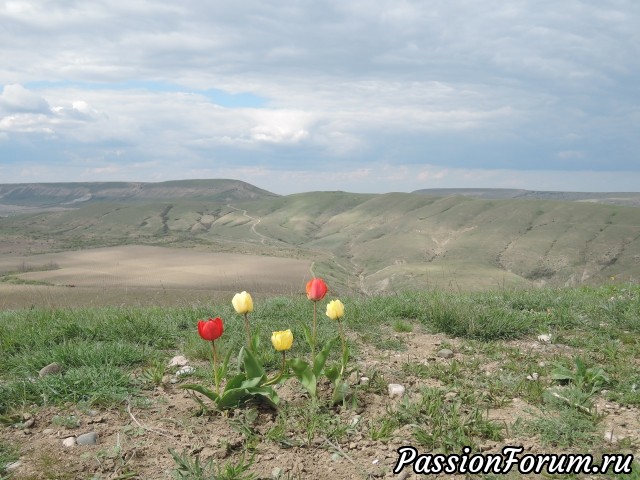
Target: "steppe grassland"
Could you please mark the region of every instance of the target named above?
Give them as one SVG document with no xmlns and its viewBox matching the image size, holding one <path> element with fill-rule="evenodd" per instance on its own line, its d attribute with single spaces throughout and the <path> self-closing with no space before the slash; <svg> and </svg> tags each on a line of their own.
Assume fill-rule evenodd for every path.
<svg viewBox="0 0 640 480">
<path fill-rule="evenodd" d="M 24 309 L 0 312 L 0 345 L 3 350 L 0 389 L 3 421 L 20 426 L 24 414 L 37 419 L 37 431 L 26 437 L 19 428 L 0 430 L 0 466 L 21 456 L 25 466 L 19 478 L 40 479 L 45 464 L 50 478 L 136 478 L 172 478 L 183 467 L 196 479 L 269 477 L 274 468 L 283 468 L 282 478 L 324 478 L 329 465 L 339 478 L 366 478 L 383 476 L 393 468 L 395 449 L 408 442 L 423 451 L 459 452 L 468 444 L 476 451 L 497 452 L 505 444 L 526 444 L 529 452 L 626 453 L 638 455 L 640 420 L 640 288 L 636 285 L 612 285 L 596 288 L 466 293 L 426 292 L 381 296 L 343 298 L 356 378 L 368 376 L 368 384 L 354 384 L 351 401 L 334 408 L 323 389 L 318 404 L 308 403 L 299 385 L 291 379 L 279 391 L 285 402 L 277 413 L 246 407 L 227 418 L 214 415 L 197 416 L 198 406 L 165 379 L 176 371 L 165 366 L 174 354 L 185 354 L 197 369 L 188 381 L 210 385 L 209 347 L 195 333 L 195 319 L 219 314 L 228 322 L 219 346 L 222 351 L 236 351 L 245 342 L 241 317 L 234 312 L 229 301 L 174 307 L 131 307 Z M 293 296 L 268 296 L 257 302 L 251 321 L 262 337 L 261 359 L 271 372 L 278 368 L 279 357 L 269 346 L 270 331 L 292 328 L 296 339 L 291 356 L 308 356 L 301 326 L 310 322 L 311 303 L 301 294 Z M 47 426 L 65 435 L 85 432 L 70 420 L 92 421 L 89 411 L 99 410 L 103 423 L 92 426 L 100 431 L 101 444 L 83 449 L 84 456 L 61 448 L 59 438 L 40 433 Z M 31 381 L 39 369 L 54 360 L 65 366 L 64 374 Z M 326 319 L 318 323 L 321 344 L 335 336 L 335 325 Z M 387 383 L 400 383 L 408 387 L 405 399 L 388 399 Z M 174 458 L 167 450 L 185 442 L 193 446 Z M 441 347 L 453 350 L 453 359 L 440 359 L 436 354 Z M 551 344 L 537 339 L 539 334 L 551 334 Z M 197 474 L 194 459 L 207 468 Z M 605 432 L 613 433 L 616 441 L 605 440 Z M 561 382 L 555 379 L 559 371 L 567 378 Z M 336 362 L 339 353 L 334 351 L 329 362 Z"/>
</svg>

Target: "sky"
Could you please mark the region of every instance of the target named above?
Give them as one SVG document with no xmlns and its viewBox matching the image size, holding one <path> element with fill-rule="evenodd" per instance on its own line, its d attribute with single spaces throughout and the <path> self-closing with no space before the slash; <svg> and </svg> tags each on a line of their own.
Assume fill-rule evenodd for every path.
<svg viewBox="0 0 640 480">
<path fill-rule="evenodd" d="M 280 194 L 319 190 L 338 190 L 375 193 L 433 188 L 514 188 L 575 191 L 640 191 L 640 3 L 636 0 L 290 0 L 269 1 L 167 0 L 0 0 L 0 183 L 79 181 L 158 181 L 195 178 L 234 178 Z"/>
</svg>

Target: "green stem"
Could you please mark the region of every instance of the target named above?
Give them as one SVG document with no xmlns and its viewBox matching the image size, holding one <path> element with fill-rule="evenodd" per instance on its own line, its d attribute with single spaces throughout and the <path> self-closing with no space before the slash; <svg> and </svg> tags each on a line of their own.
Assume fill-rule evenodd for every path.
<svg viewBox="0 0 640 480">
<path fill-rule="evenodd" d="M 315 300 L 313 304 L 314 305 L 313 320 L 312 344 L 311 347 L 312 351 L 311 352 L 311 365 L 313 365 L 315 361 L 316 338 L 317 334 L 317 324 L 316 317 L 317 303 Z"/>
<path fill-rule="evenodd" d="M 217 359 L 217 352 L 215 346 L 215 341 L 213 340 L 211 341 L 212 347 L 213 369 L 214 376 L 214 380 L 216 392 L 219 396 L 219 380 L 218 376 Z"/>
<path fill-rule="evenodd" d="M 341 320 L 339 319 L 338 319 L 340 338 L 341 336 L 342 350 L 342 364 L 340 374 L 341 378 L 343 374 L 346 367 L 344 360 L 346 355 L 346 347 L 347 349 L 346 342 L 344 332 Z"/>
<path fill-rule="evenodd" d="M 280 373 L 273 378 L 264 383 L 262 386 L 267 386 L 272 385 L 278 383 L 283 376 L 285 372 L 286 364 L 286 352 L 284 349 L 282 352 L 282 365 Z"/>
<path fill-rule="evenodd" d="M 247 336 L 248 348 L 253 354 L 252 347 L 251 336 L 250 327 L 248 319 L 248 315 L 245 311 L 244 315 L 245 327 Z"/>
</svg>

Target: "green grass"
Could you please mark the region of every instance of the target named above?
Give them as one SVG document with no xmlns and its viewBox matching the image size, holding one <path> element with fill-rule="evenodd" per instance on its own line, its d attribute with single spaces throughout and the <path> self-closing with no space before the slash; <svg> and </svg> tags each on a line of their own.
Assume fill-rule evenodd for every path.
<svg viewBox="0 0 640 480">
<path fill-rule="evenodd" d="M 353 367 L 373 356 L 379 363 L 365 365 L 361 373 L 369 377 L 369 384 L 353 387 L 353 396 L 338 408 L 322 400 L 284 403 L 266 428 L 257 428 L 252 410 L 237 411 L 228 419 L 232 428 L 243 436 L 243 449 L 249 453 L 259 452 L 261 442 L 269 442 L 284 448 L 333 448 L 362 438 L 377 445 L 410 442 L 426 451 L 459 452 L 465 445 L 477 449 L 506 437 L 523 440 L 533 438 L 545 448 L 584 451 L 605 448 L 600 414 L 593 407 L 598 397 L 632 407 L 640 406 L 640 375 L 636 367 L 640 352 L 640 285 L 611 285 L 598 288 L 550 289 L 455 294 L 430 291 L 341 299 L 346 306 L 344 323 L 350 338 Z M 197 336 L 196 320 L 220 315 L 225 321 L 225 333 L 216 343 L 220 352 L 236 352 L 245 342 L 243 318 L 234 311 L 230 301 L 208 305 L 169 307 L 119 307 L 60 309 L 29 309 L 0 312 L 0 416 L 8 420 L 46 405 L 58 406 L 62 410 L 54 424 L 64 427 L 74 424 L 69 404 L 121 408 L 129 403 L 139 406 L 153 402 L 152 390 L 163 382 L 167 361 L 179 352 L 198 364 L 193 380 L 205 383 L 210 381 L 210 346 Z M 271 375 L 279 368 L 280 357 L 270 346 L 271 331 L 292 328 L 295 343 L 287 358 L 308 356 L 309 349 L 304 339 L 303 326 L 311 324 L 313 306 L 304 296 L 259 298 L 249 317 L 253 331 L 259 334 L 262 347 L 257 353 Z M 249 475 L 250 460 L 233 457 L 226 463 L 206 463 L 184 453 L 175 453 L 176 469 L 196 475 L 228 475 L 230 479 Z M 452 337 L 442 344 L 456 351 L 455 359 L 417 358 L 410 339 L 424 332 L 448 334 Z M 527 403 L 531 411 L 511 422 L 490 421 L 486 413 L 512 404 L 514 397 Z M 336 337 L 336 324 L 324 316 L 324 301 L 318 308 L 318 343 L 323 344 Z M 387 384 L 398 381 L 408 386 L 409 395 L 398 401 L 387 400 Z M 38 371 L 52 361 L 63 365 L 63 373 L 39 378 Z M 372 395 L 386 408 L 356 418 L 354 412 L 365 413 Z M 8 446 L 0 444 L 0 461 L 16 456 Z M 543 345 L 535 339 L 541 333 L 551 333 L 554 344 Z M 400 363 L 390 365 L 385 362 L 400 351 L 409 353 Z M 334 349 L 328 364 L 339 362 L 339 349 Z M 403 335 L 409 329 L 418 333 Z"/>
</svg>

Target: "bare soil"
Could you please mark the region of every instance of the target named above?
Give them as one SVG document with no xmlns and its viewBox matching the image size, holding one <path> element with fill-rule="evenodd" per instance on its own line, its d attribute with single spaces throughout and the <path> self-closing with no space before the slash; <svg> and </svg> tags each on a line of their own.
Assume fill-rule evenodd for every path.
<svg viewBox="0 0 640 480">
<path fill-rule="evenodd" d="M 75 405 L 30 409 L 34 423 L 28 429 L 2 428 L 0 432 L 2 439 L 20 447 L 22 464 L 15 472 L 15 478 L 42 479 L 122 479 L 126 478 L 171 479 L 176 465 L 168 449 L 199 456 L 204 461 L 212 459 L 221 464 L 228 461 L 238 463 L 244 454 L 247 461 L 252 455 L 245 450 L 247 438 L 233 428 L 234 420 L 242 419 L 242 411 L 230 412 L 226 415 L 198 415 L 198 407 L 188 393 L 168 382 L 146 392 L 151 401 L 146 405 L 132 402 L 110 410 L 93 411 Z M 390 409 L 394 408 L 402 400 L 389 398 L 386 391 L 361 390 L 356 408 L 336 408 L 330 411 L 342 424 L 361 425 L 338 442 L 327 439 L 324 432 L 316 431 L 308 442 L 303 441 L 306 433 L 291 428 L 285 435 L 293 440 L 294 446 L 270 440 L 264 436 L 277 422 L 277 411 L 261 408 L 252 428 L 260 440 L 255 447 L 251 470 L 258 479 L 270 479 L 275 469 L 281 469 L 281 478 L 318 479 L 419 478 L 407 470 L 400 476 L 390 473 L 398 458 L 396 450 L 402 445 L 414 445 L 423 453 L 412 437 L 410 425 L 399 428 L 388 441 L 373 441 L 363 426 L 372 425 Z M 408 347 L 404 352 L 378 350 L 370 345 L 360 345 L 357 363 L 361 372 L 375 371 L 384 377 L 384 383 L 403 383 L 409 398 L 415 398 L 423 387 L 447 387 L 437 380 L 406 377 L 401 368 L 405 362 L 449 362 L 466 359 L 456 340 L 445 336 L 416 332 L 400 334 Z M 482 452 L 499 453 L 505 445 L 523 445 L 526 453 L 558 453 L 542 446 L 538 438 L 512 438 L 512 426 L 519 418 L 527 418 L 538 410 L 521 398 L 515 398 L 503 407 L 489 410 L 489 417 L 505 425 L 505 439 L 500 442 L 487 441 L 481 448 Z M 630 438 L 636 449 L 640 424 L 640 410 L 599 399 L 597 405 L 604 417 L 601 424 L 603 431 L 611 429 L 628 447 Z M 290 380 L 277 388 L 283 405 L 302 405 L 309 399 L 296 380 Z M 63 439 L 90 431 L 97 432 L 99 439 L 98 445 L 64 447 Z M 80 427 L 71 430 L 54 423 L 54 417 L 72 415 L 80 419 Z M 437 353 L 445 341 L 455 352 L 454 359 L 438 358 Z M 491 375 L 492 365 L 486 361 L 486 371 Z M 326 387 L 319 395 L 327 397 L 329 393 Z M 614 452 L 620 445 L 612 444 Z M 474 478 L 461 476 L 445 478 Z"/>
</svg>

